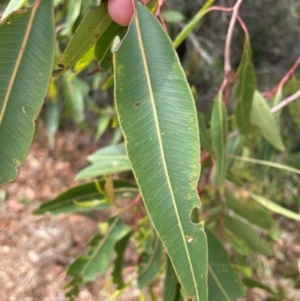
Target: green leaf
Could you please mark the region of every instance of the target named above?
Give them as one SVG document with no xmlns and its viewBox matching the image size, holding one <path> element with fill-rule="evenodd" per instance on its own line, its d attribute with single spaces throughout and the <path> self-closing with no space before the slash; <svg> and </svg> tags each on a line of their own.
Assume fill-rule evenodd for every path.
<svg viewBox="0 0 300 301">
<path fill-rule="evenodd" d="M 146 251 L 142 254 L 138 272 L 138 287 L 141 289 L 149 285 L 158 273 L 160 271 L 162 255 L 162 245 L 159 238 L 155 235 L 154 239 L 153 240 L 151 251 L 150 253 L 146 252 Z"/>
<path fill-rule="evenodd" d="M 223 194 L 224 190 L 224 184 L 226 172 L 226 156 L 227 134 L 227 113 L 226 108 L 223 102 L 221 93 L 220 92 L 216 101 L 213 106 L 211 118 L 211 133 L 212 147 L 215 154 L 217 167 L 217 184 L 219 188 L 220 193 Z"/>
<path fill-rule="evenodd" d="M 273 212 L 279 214 L 280 214 L 288 218 L 293 219 L 297 221 L 300 221 L 300 215 L 289 210 L 281 206 L 262 196 L 257 195 L 252 193 L 249 193 L 252 199 L 259 203 L 261 205 Z"/>
<path fill-rule="evenodd" d="M 10 14 L 8 18 L 4 19 L 0 24 L 0 70 L 2 70 L 0 76 L 0 172 L 0 186 L 14 180 L 17 176 L 16 166 L 23 165 L 33 137 L 36 119 L 43 103 L 51 75 L 54 56 L 54 25 L 52 1 L 36 1 L 32 8 L 25 11 Z"/>
<path fill-rule="evenodd" d="M 241 152 L 244 139 L 245 138 L 241 135 L 238 135 L 228 140 L 226 150 L 226 154 L 237 155 Z M 232 167 L 234 163 L 234 159 L 229 157 L 226 161 L 226 170 L 229 171 Z"/>
<path fill-rule="evenodd" d="M 269 256 L 273 255 L 273 251 L 271 249 L 266 243 L 267 242 L 262 242 L 261 239 L 251 227 L 243 222 L 239 219 L 226 215 L 225 218 L 225 223 L 228 229 L 233 233 L 245 241 L 248 245 L 253 251 L 264 255 Z"/>
<path fill-rule="evenodd" d="M 243 281 L 244 285 L 249 288 L 258 288 L 263 290 L 269 293 L 273 296 L 275 297 L 274 301 L 279 301 L 284 300 L 291 301 L 293 300 L 289 298 L 281 293 L 280 291 L 276 292 L 269 287 L 270 286 L 265 285 L 262 283 L 250 278 L 244 278 Z"/>
<path fill-rule="evenodd" d="M 6 18 L 8 15 L 14 11 L 15 11 L 21 8 L 22 6 L 27 0 L 10 0 L 10 1 L 5 10 L 3 13 L 2 17 L 1 18 L 2 20 Z"/>
<path fill-rule="evenodd" d="M 266 161 L 271 161 L 274 156 L 276 152 L 276 150 L 267 140 L 262 137 L 259 141 L 258 144 L 258 152 L 257 157 L 259 160 Z M 282 100 L 282 93 L 281 89 L 279 89 L 273 98 L 268 102 L 268 106 L 271 108 L 275 106 L 281 102 Z M 260 165 L 262 166 L 259 166 L 258 171 L 259 172 L 261 177 L 263 178 L 269 170 L 269 166 L 264 165 Z M 278 127 L 280 127 L 280 117 L 282 110 L 281 110 L 273 114 L 277 123 Z"/>
<path fill-rule="evenodd" d="M 163 11 L 162 14 L 164 21 L 168 22 L 169 23 L 179 23 L 184 21 L 185 17 L 182 13 L 174 10 L 166 10 L 168 11 Z"/>
<path fill-rule="evenodd" d="M 124 258 L 124 254 L 129 242 L 132 232 L 130 232 L 117 242 L 115 246 L 116 258 L 114 261 L 114 269 L 112 273 L 113 281 L 117 286 L 117 289 L 120 290 L 125 287 L 125 286 L 122 275 L 123 262 Z"/>
<path fill-rule="evenodd" d="M 104 114 L 99 117 L 99 118 L 97 126 L 97 131 L 95 136 L 95 140 L 99 140 L 107 129 L 108 129 L 109 125 L 110 122 L 112 117 L 108 115 Z"/>
<path fill-rule="evenodd" d="M 191 215 L 193 208 L 200 206 L 196 188 L 200 172 L 199 157 L 200 153 L 199 144 L 199 137 L 195 104 L 184 74 L 171 42 L 157 20 L 142 4 L 138 3 L 136 9 L 136 14 L 130 26 L 127 34 L 114 57 L 116 107 L 126 144 L 127 152 L 149 216 L 168 253 L 180 281 L 187 293 L 198 301 L 207 301 L 207 254 L 205 233 L 202 224 L 192 224 Z"/>
<path fill-rule="evenodd" d="M 66 288 L 70 288 L 71 290 L 67 296 L 73 296 L 74 288 L 77 288 L 82 284 L 94 280 L 97 274 L 102 275 L 106 270 L 113 256 L 114 252 L 114 248 L 117 242 L 129 233 L 130 229 L 125 225 L 123 221 L 120 217 L 110 218 L 108 222 L 108 227 L 104 235 L 98 234 L 90 241 L 89 246 L 89 250 L 87 254 L 78 257 L 68 268 L 67 275 L 74 277 L 71 281 L 67 283 Z M 76 293 L 79 289 L 75 289 Z"/>
<path fill-rule="evenodd" d="M 274 221 L 273 219 L 268 212 L 262 209 L 256 208 L 250 205 L 249 206 L 249 202 L 240 201 L 235 198 L 232 195 L 228 194 L 226 196 L 226 203 L 228 207 L 229 208 L 235 211 L 235 213 L 246 219 L 250 222 L 268 230 L 272 229 L 275 225 L 274 226 Z"/>
<path fill-rule="evenodd" d="M 89 49 L 89 50 L 76 64 L 73 71 L 74 71 L 70 76 L 70 80 L 71 80 L 76 77 L 79 73 L 88 67 L 94 59 L 94 51 L 95 47 L 93 47 Z"/>
<path fill-rule="evenodd" d="M 286 165 L 274 162 L 265 161 L 252 158 L 242 157 L 229 154 L 227 154 L 228 157 L 237 160 L 255 164 L 258 164 L 275 168 L 298 174 L 300 174 L 300 170 Z"/>
<path fill-rule="evenodd" d="M 221 242 L 217 238 L 210 230 L 206 229 L 207 241 L 208 241 L 209 259 L 208 268 L 209 272 L 208 277 L 208 285 L 209 301 L 218 301 L 222 300 L 227 301 L 235 301 L 238 297 L 243 297 L 245 293 L 240 279 L 238 275 L 234 270 L 230 264 L 229 260 L 228 255 Z"/>
<path fill-rule="evenodd" d="M 275 150 L 273 146 L 266 140 L 263 138 L 261 138 L 258 144 L 258 151 L 257 158 L 262 161 L 271 161 L 274 156 L 275 152 Z M 258 170 L 262 178 L 264 177 L 269 169 L 269 166 L 264 165 L 260 165 Z"/>
<path fill-rule="evenodd" d="M 207 129 L 204 115 L 202 113 L 198 113 L 198 121 L 200 136 L 200 143 L 204 150 L 206 150 L 208 153 L 212 154 L 212 152 L 211 143 L 207 133 Z"/>
<path fill-rule="evenodd" d="M 68 3 L 66 13 L 66 19 L 65 23 L 66 25 L 64 29 L 60 32 L 60 34 L 65 35 L 70 35 L 72 31 L 72 29 L 78 17 L 79 17 L 81 8 L 82 0 L 69 0 Z"/>
<path fill-rule="evenodd" d="M 163 301 L 174 301 L 181 300 L 180 297 L 180 285 L 169 257 L 167 257 L 166 268 L 166 274 L 163 287 L 164 287 L 163 294 Z"/>
<path fill-rule="evenodd" d="M 99 6 L 90 10 L 84 17 L 79 25 L 76 30 L 65 50 L 60 58 L 58 63 L 61 69 L 55 73 L 57 75 L 63 73 L 70 69 L 74 68 L 76 64 L 88 51 L 106 32 L 110 27 L 114 23 L 109 16 L 107 10 L 107 3 L 105 2 Z"/>
<path fill-rule="evenodd" d="M 251 49 L 249 37 L 250 36 L 246 35 L 244 45 L 241 61 L 236 74 L 238 82 L 235 88 L 235 98 L 237 102 L 235 113 L 235 117 L 236 123 L 241 133 L 246 133 L 249 127 L 249 123 L 252 104 L 253 95 L 255 91 L 256 85 L 256 76 L 254 67 L 251 61 Z"/>
<path fill-rule="evenodd" d="M 122 172 L 131 170 L 131 167 L 126 155 L 123 157 L 116 155 L 115 157 L 111 156 L 111 158 L 104 159 L 100 159 L 94 162 L 89 166 L 80 171 L 76 176 L 76 180 L 80 180 L 89 179 L 102 176 L 104 175 L 108 175 Z"/>
<path fill-rule="evenodd" d="M 280 151 L 284 151 L 284 146 L 280 134 L 280 130 L 275 117 L 271 112 L 265 100 L 259 92 L 255 91 L 253 98 L 250 120 L 251 124 L 258 127 L 262 136 L 273 146 Z"/>
<path fill-rule="evenodd" d="M 88 160 L 91 162 L 96 163 L 102 160 L 108 161 L 107 160 L 125 159 L 127 158 L 125 145 L 122 143 L 123 144 L 111 145 L 107 146 L 100 149 L 88 156 Z"/>
<path fill-rule="evenodd" d="M 76 78 L 70 79 L 70 73 L 63 75 L 63 92 L 65 97 L 67 113 L 73 118 L 76 123 L 80 123 L 84 122 L 85 118 L 85 114 L 84 110 L 85 106 L 85 99 L 87 94 L 89 90 L 87 83 L 80 79 Z"/>
<path fill-rule="evenodd" d="M 201 8 L 198 12 L 188 23 L 181 31 L 175 39 L 173 43 L 174 47 L 174 48 L 178 48 L 180 44 L 184 41 L 189 34 L 198 24 L 206 14 L 209 10 L 210 6 L 211 7 L 215 0 L 207 0 L 206 2 Z"/>
<path fill-rule="evenodd" d="M 47 134 L 50 146 L 53 149 L 55 145 L 55 135 L 57 131 L 59 125 L 60 117 L 60 101 L 56 98 L 55 101 L 47 101 L 46 106 L 46 116 L 47 130 Z"/>
<path fill-rule="evenodd" d="M 36 215 L 40 215 L 49 212 L 52 214 L 68 213 L 75 212 L 95 210 L 101 210 L 109 208 L 112 206 L 112 203 L 107 200 L 105 193 L 105 182 L 106 181 L 102 180 L 77 186 L 70 189 L 61 194 L 54 199 L 47 202 L 43 204 L 37 209 L 33 213 Z M 135 184 L 126 181 L 118 180 L 114 180 L 114 188 L 115 193 L 133 189 L 133 188 L 137 188 Z"/>
<path fill-rule="evenodd" d="M 289 112 L 292 117 L 295 124 L 299 127 L 300 127 L 300 98 L 297 99 L 289 104 L 288 106 Z M 289 96 L 297 92 L 300 88 L 300 80 L 294 76 L 293 76 L 289 82 L 287 84 L 284 90 L 285 94 L 288 96 Z"/>
<path fill-rule="evenodd" d="M 99 63 L 102 68 L 101 62 L 102 63 L 108 53 L 110 54 L 111 60 L 112 60 L 111 46 L 115 37 L 122 29 L 119 25 L 113 22 L 111 22 L 111 24 L 107 27 L 106 31 L 102 34 L 101 38 L 97 41 L 94 52 L 95 58 Z"/>
</svg>

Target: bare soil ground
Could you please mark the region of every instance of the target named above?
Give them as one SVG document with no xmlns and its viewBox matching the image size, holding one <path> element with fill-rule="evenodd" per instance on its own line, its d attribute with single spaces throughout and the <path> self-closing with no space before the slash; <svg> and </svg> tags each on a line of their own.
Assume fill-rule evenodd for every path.
<svg viewBox="0 0 300 301">
<path fill-rule="evenodd" d="M 43 202 L 52 198 L 73 184 L 76 172 L 86 165 L 86 155 L 95 150 L 96 145 L 88 136 L 78 130 L 61 132 L 57 136 L 55 150 L 51 152 L 43 129 L 40 125 L 40 131 L 32 146 L 27 159 L 25 165 L 19 168 L 19 177 L 15 182 L 5 186 L 0 192 L 0 301 L 65 301 L 63 286 L 66 282 L 66 271 L 67 267 L 77 255 L 86 250 L 86 244 L 96 231 L 99 220 L 84 215 L 72 214 L 56 216 L 47 215 L 35 216 L 30 213 Z M 282 237 L 278 245 L 278 258 L 267 261 L 264 268 L 265 283 L 282 287 L 293 301 L 300 301 L 300 289 L 295 287 L 295 279 L 300 261 L 300 243 L 299 224 L 292 223 L 281 222 L 285 229 L 282 233 Z M 101 291 L 109 276 L 109 274 L 82 288 L 78 301 L 108 300 L 108 295 Z M 262 291 L 255 289 L 244 300 L 255 301 L 270 300 Z M 125 294 L 115 300 L 125 300 L 136 301 L 138 293 L 136 289 L 132 288 Z M 128 277 L 132 277 L 135 272 L 129 266 L 128 271 Z M 291 277 L 283 277 L 281 275 L 291 273 Z M 155 288 L 161 291 L 161 282 Z M 113 290 L 113 288 L 106 287 L 106 291 Z"/>
</svg>

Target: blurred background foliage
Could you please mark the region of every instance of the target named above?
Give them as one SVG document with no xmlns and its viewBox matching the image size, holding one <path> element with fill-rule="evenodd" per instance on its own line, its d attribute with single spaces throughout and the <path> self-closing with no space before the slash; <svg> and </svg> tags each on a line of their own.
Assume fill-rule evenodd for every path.
<svg viewBox="0 0 300 301">
<path fill-rule="evenodd" d="M 99 147 L 110 145 L 117 145 L 113 149 L 119 157 L 117 166 L 97 166 L 93 156 L 105 156 L 105 152 L 95 153 L 88 158 L 91 165 L 77 174 L 77 179 L 90 179 L 101 176 L 107 172 L 100 173 L 102 169 L 109 168 L 111 174 L 130 170 L 123 147 L 117 144 L 123 140 L 116 116 L 113 99 L 113 84 L 111 63 L 107 62 L 101 66 L 93 60 L 93 52 L 88 52 L 75 67 L 75 73 L 68 72 L 61 76 L 52 78 L 40 121 L 46 124 L 50 148 L 55 148 L 55 132 L 68 128 L 80 127 L 87 135 L 93 136 Z M 244 0 L 240 13 L 250 33 L 253 61 L 257 76 L 258 90 L 264 92 L 271 91 L 278 83 L 298 58 L 300 51 L 300 0 L 288 0 L 284 1 L 272 0 L 256 1 Z M 198 110 L 204 114 L 204 121 L 208 126 L 213 103 L 223 79 L 224 45 L 231 13 L 210 12 L 198 25 L 193 32 L 177 50 L 190 84 L 193 88 Z M 300 205 L 299 195 L 300 183 L 300 176 L 294 173 L 243 162 L 235 162 L 230 171 L 233 183 L 247 190 L 270 199 L 274 202 L 299 213 Z M 234 266 L 245 277 L 263 279 L 270 271 L 270 266 L 262 255 L 248 256 L 252 253 L 251 248 L 234 230 L 238 223 L 228 216 L 225 222 L 229 230 L 224 234 L 225 240 L 230 241 L 231 246 L 227 246 Z M 57 37 L 56 63 L 70 38 L 89 8 L 99 5 L 99 0 L 54 0 Z M 272 155 L 275 161 L 300 169 L 300 138 L 299 123 L 292 119 L 289 111 L 287 107 L 282 111 L 281 128 L 286 151 L 280 154 L 276 152 Z M 166 0 L 163 10 L 163 14 L 171 38 L 175 38 L 179 32 L 205 2 L 204 0 Z M 207 226 L 218 231 L 218 215 L 221 209 L 217 192 L 207 185 L 202 195 L 204 210 L 211 217 Z M 241 58 L 244 40 L 244 34 L 240 27 L 236 24 L 231 51 L 232 66 L 236 71 Z M 272 272 L 275 277 L 292 278 L 296 287 L 300 287 L 299 270 L 297 266 L 286 267 L 283 262 Z M 278 240 L 279 228 L 271 221 L 267 228 L 258 230 L 268 243 Z M 287 222 L 284 218 L 277 216 L 279 227 L 289 231 L 297 230 L 295 223 Z M 246 196 L 235 196 L 233 191 L 233 196 L 243 200 L 243 205 L 255 211 L 257 205 Z M 243 156 L 250 157 L 259 153 L 258 147 L 243 147 Z M 236 0 L 218 0 L 213 4 L 226 7 L 233 6 Z M 200 183 L 204 182 L 209 168 L 209 162 L 203 163 Z M 283 287 L 276 287 L 272 300 L 282 300 Z M 228 107 L 230 119 L 234 106 L 234 98 L 231 94 Z M 8 1 L 1 1 L 0 11 L 3 11 Z M 284 91 L 285 96 L 292 94 L 288 86 Z M 233 200 L 228 206 L 237 211 Z M 268 250 L 262 249 L 257 253 L 268 254 Z M 248 286 L 260 286 L 248 280 Z M 271 217 L 264 210 L 262 216 Z M 28 7 L 34 0 L 25 2 Z"/>
</svg>

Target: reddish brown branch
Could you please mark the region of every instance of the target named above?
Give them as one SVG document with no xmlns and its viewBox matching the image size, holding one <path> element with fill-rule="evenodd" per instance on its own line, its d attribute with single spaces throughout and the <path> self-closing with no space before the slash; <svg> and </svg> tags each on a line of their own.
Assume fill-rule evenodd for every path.
<svg viewBox="0 0 300 301">
<path fill-rule="evenodd" d="M 198 195 L 201 196 L 203 192 L 209 181 L 212 170 L 214 164 L 212 161 L 210 168 L 209 166 L 209 170 L 208 170 L 203 183 L 202 184 L 199 188 L 198 191 Z"/>
<path fill-rule="evenodd" d="M 135 206 L 139 204 L 141 200 L 141 196 L 139 193 L 126 207 L 122 209 L 122 211 L 126 211 L 130 210 Z"/>
<path fill-rule="evenodd" d="M 288 71 L 278 84 L 270 91 L 268 92 L 263 92 L 262 95 L 268 100 L 269 100 L 275 95 L 278 90 L 282 90 L 284 85 L 286 84 L 286 83 L 292 76 L 293 75 L 300 64 L 300 56 L 295 63 L 293 65 Z"/>
</svg>

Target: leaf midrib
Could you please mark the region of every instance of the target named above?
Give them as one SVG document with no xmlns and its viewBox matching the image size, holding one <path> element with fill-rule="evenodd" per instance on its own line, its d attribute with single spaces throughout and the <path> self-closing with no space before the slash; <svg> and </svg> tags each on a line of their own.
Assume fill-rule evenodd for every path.
<svg viewBox="0 0 300 301">
<path fill-rule="evenodd" d="M 116 225 L 119 221 L 120 220 L 120 216 L 119 215 L 109 227 L 106 232 L 105 235 L 99 244 L 95 249 L 94 251 L 89 258 L 87 262 L 84 266 L 81 271 L 81 272 L 83 276 L 89 267 L 91 263 L 92 263 L 96 256 L 99 252 L 102 247 L 106 242 L 109 237 L 110 234 L 113 230 Z"/>
<path fill-rule="evenodd" d="M 17 74 L 18 71 L 26 48 L 27 42 L 28 42 L 31 30 L 37 10 L 41 2 L 41 0 L 36 0 L 36 1 L 32 8 L 31 14 L 28 21 L 27 27 L 17 58 L 8 86 L 6 94 L 4 98 L 3 106 L 2 107 L 0 113 L 0 126 L 2 122 L 4 117 L 4 116 L 12 90 Z"/>
<path fill-rule="evenodd" d="M 210 273 L 216 284 L 222 293 L 226 300 L 227 301 L 231 301 L 230 297 L 228 295 L 225 290 L 223 286 L 220 282 L 218 278 L 214 272 L 214 271 L 209 263 L 208 264 L 208 269 Z"/>
<path fill-rule="evenodd" d="M 188 262 L 192 276 L 197 300 L 201 301 L 199 295 L 193 267 L 190 256 L 188 250 L 187 245 L 184 234 L 180 219 L 178 210 L 170 179 L 166 161 L 163 145 L 159 122 L 158 119 L 157 109 L 156 108 L 154 95 L 152 89 L 152 85 L 149 73 L 148 64 L 144 47 L 143 42 L 140 26 L 138 13 L 138 9 L 135 9 L 135 14 L 136 14 L 135 18 L 137 31 L 138 43 L 140 47 L 141 54 L 148 88 L 149 93 L 155 121 L 155 125 L 158 139 L 161 156 L 167 182 L 168 187 L 170 192 L 172 202 L 175 212 L 182 239 L 185 249 L 186 254 L 188 259 Z"/>
</svg>

